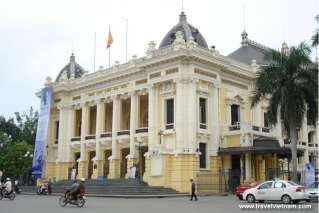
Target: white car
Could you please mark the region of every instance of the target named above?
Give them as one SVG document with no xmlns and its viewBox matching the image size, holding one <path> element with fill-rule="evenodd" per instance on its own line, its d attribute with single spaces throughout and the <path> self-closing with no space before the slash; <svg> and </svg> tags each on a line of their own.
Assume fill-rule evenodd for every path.
<svg viewBox="0 0 319 213">
<path fill-rule="evenodd" d="M 276 180 L 274 181 L 267 181 L 260 184 L 253 188 L 247 189 L 243 194 L 243 199 L 249 201 L 247 202 L 252 203 L 256 201 L 262 202 L 267 201 L 282 201 L 284 204 L 288 204 L 292 202 L 297 203 L 302 200 L 308 201 L 308 197 L 306 193 L 305 192 L 305 188 L 291 181 L 280 180 Z"/>
<path fill-rule="evenodd" d="M 318 186 L 318 182 L 314 182 L 308 187 L 307 187 L 305 191 L 307 195 L 309 200 L 318 200 L 319 191 Z"/>
</svg>

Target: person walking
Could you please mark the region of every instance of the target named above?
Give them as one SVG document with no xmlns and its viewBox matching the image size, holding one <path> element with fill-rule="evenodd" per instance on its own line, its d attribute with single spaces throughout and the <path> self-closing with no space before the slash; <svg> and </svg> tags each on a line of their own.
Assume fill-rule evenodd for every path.
<svg viewBox="0 0 319 213">
<path fill-rule="evenodd" d="M 190 179 L 191 185 L 191 196 L 190 201 L 194 200 L 193 199 L 194 197 L 195 201 L 198 201 L 196 193 L 196 185 L 193 179 Z"/>
</svg>

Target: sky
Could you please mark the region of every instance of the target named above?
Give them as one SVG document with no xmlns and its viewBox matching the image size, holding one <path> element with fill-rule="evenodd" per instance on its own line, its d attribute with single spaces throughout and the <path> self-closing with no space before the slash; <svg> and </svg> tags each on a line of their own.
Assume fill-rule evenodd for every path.
<svg viewBox="0 0 319 213">
<path fill-rule="evenodd" d="M 96 32 L 96 67 L 108 65 L 108 57 L 106 47 L 107 34 L 110 26 L 114 41 L 111 51 L 111 63 L 117 60 L 121 63 L 125 63 L 125 38 L 126 20 L 128 20 L 128 60 L 135 54 L 142 57 L 145 53 L 149 41 L 155 41 L 157 47 L 166 34 L 178 21 L 178 17 L 182 9 L 182 0 L 67 0 L 27 0 L 0 0 L 0 115 L 11 118 L 15 112 L 27 111 L 30 107 L 39 108 L 39 100 L 35 95 L 43 86 L 46 77 L 50 76 L 54 81 L 62 67 L 68 63 L 70 54 L 74 52 L 77 62 L 90 73 L 94 71 L 94 36 Z M 317 27 L 314 17 L 319 13 L 319 0 L 314 0 L 184 0 L 183 3 L 188 22 L 199 29 L 210 47 L 214 45 L 222 55 L 227 55 L 240 47 L 241 37 L 240 35 L 245 27 L 249 38 L 269 47 L 279 49 L 284 41 L 290 46 L 297 45 L 302 41 L 309 40 Z"/>
</svg>

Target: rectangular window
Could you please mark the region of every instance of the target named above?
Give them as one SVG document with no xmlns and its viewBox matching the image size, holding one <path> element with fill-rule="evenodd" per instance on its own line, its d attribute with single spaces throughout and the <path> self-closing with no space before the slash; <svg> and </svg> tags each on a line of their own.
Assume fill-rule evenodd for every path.
<svg viewBox="0 0 319 213">
<path fill-rule="evenodd" d="M 200 168 L 204 168 L 205 170 L 206 166 L 206 148 L 207 150 L 206 145 L 207 147 L 206 143 L 199 143 L 199 150 L 201 154 L 200 155 Z"/>
<path fill-rule="evenodd" d="M 59 139 L 59 121 L 56 121 L 55 124 L 55 144 L 57 144 Z"/>
<path fill-rule="evenodd" d="M 240 113 L 239 109 L 239 105 L 234 104 L 232 105 L 231 106 L 231 125 L 236 125 L 239 121 L 240 123 L 240 118 L 239 113 Z"/>
<path fill-rule="evenodd" d="M 200 116 L 199 114 L 200 120 L 200 128 L 202 129 L 206 129 L 207 127 L 207 120 L 206 115 L 207 117 L 206 110 L 207 112 L 206 107 L 207 109 L 206 105 L 207 99 L 205 98 L 200 98 L 199 101 L 199 106 Z"/>
<path fill-rule="evenodd" d="M 82 109 L 78 109 L 80 110 L 76 110 L 75 117 L 76 115 L 75 124 L 75 137 L 80 137 L 81 135 L 81 127 L 82 113 Z"/>
<path fill-rule="evenodd" d="M 264 127 L 269 127 L 269 125 L 268 114 L 266 113 L 264 113 Z"/>
<path fill-rule="evenodd" d="M 173 129 L 174 127 L 174 99 L 167 99 L 165 104 L 166 110 L 165 127 L 167 129 Z"/>
</svg>

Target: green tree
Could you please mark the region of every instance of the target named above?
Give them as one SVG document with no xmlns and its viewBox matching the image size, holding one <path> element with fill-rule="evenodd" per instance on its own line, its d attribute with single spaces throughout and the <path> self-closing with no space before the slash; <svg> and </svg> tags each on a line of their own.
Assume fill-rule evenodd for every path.
<svg viewBox="0 0 319 213">
<path fill-rule="evenodd" d="M 308 110 L 310 121 L 315 126 L 318 113 L 318 65 L 313 64 L 310 58 L 311 48 L 302 42 L 299 46 L 290 48 L 289 54 L 284 54 L 274 50 L 270 52 L 267 58 L 271 63 L 259 71 L 254 95 L 252 99 L 252 108 L 266 96 L 270 96 L 268 111 L 269 121 L 272 125 L 282 121 L 277 121 L 277 113 L 279 110 L 282 120 L 283 120 L 291 142 L 292 166 L 293 172 L 292 179 L 297 182 L 297 129 L 301 127 L 302 121 L 304 114 L 308 108 Z"/>
<path fill-rule="evenodd" d="M 21 132 L 19 128 L 16 124 L 13 118 L 6 119 L 5 117 L 1 116 L 0 117 L 0 131 L 3 133 L 5 133 L 14 141 L 18 140 L 20 138 L 20 134 Z"/>
<path fill-rule="evenodd" d="M 30 107 L 29 111 L 23 112 L 22 114 L 18 112 L 15 113 L 17 124 L 17 125 L 20 130 L 20 137 L 19 139 L 28 143 L 29 144 L 34 145 L 35 141 L 37 125 L 38 117 L 38 112 L 36 111 L 31 107 Z"/>
<path fill-rule="evenodd" d="M 32 159 L 32 150 L 33 150 L 32 146 L 28 144 L 25 142 L 16 142 L 14 143 L 10 143 L 3 147 L 0 153 L 1 153 L 0 160 L 0 168 L 3 172 L 3 176 L 6 177 L 14 177 L 16 178 L 26 176 L 30 174 L 31 173 Z"/>
</svg>

